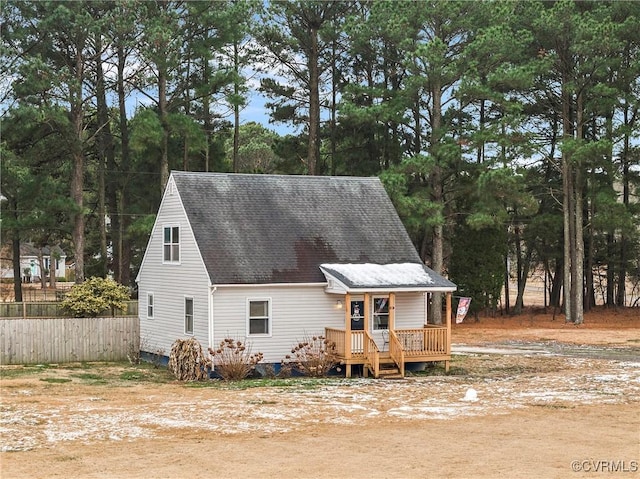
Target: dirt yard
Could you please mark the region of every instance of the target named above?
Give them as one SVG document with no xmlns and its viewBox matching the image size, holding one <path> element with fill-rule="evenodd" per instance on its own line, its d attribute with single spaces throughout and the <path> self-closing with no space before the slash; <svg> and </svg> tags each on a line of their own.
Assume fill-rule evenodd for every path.
<svg viewBox="0 0 640 479">
<path fill-rule="evenodd" d="M 160 369 L 123 365 L 79 365 L 1 368 L 0 435 L 1 478 L 327 478 L 521 478 L 640 477 L 640 311 L 618 313 L 599 311 L 587 315 L 583 326 L 566 325 L 561 317 L 539 314 L 471 320 L 453 327 L 454 357 L 449 376 L 438 367 L 402 380 L 344 379 L 314 380 L 309 379 L 279 380 L 242 388 L 217 382 L 213 385 L 176 383 Z"/>
</svg>

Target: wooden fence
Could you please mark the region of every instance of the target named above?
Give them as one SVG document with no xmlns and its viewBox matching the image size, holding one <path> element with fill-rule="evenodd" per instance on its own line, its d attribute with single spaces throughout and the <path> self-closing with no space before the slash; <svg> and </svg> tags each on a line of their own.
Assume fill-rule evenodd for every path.
<svg viewBox="0 0 640 479">
<path fill-rule="evenodd" d="M 130 353 L 139 351 L 140 343 L 140 335 L 139 320 L 137 316 L 122 316 L 121 317 L 77 318 L 4 319 L 0 319 L 0 364 L 41 364 L 86 361 L 125 361 Z"/>
<path fill-rule="evenodd" d="M 39 301 L 35 302 L 12 302 L 0 303 L 0 318 L 60 318 L 68 316 L 68 312 L 63 310 L 61 302 L 49 301 Z M 103 312 L 100 316 L 137 316 L 138 312 L 138 301 L 128 301 L 126 307 L 121 310 Z"/>
</svg>

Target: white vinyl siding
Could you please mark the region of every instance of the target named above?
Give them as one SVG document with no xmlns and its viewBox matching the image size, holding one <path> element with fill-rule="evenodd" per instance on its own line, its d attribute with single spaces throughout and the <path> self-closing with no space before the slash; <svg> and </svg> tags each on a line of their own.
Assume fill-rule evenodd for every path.
<svg viewBox="0 0 640 479">
<path fill-rule="evenodd" d="M 325 333 L 325 327 L 345 329 L 345 309 L 336 307 L 336 301 L 340 298 L 344 303 L 344 296 L 326 294 L 324 286 L 290 286 L 246 287 L 229 287 L 219 286 L 213 295 L 214 337 L 212 342 L 216 345 L 227 337 L 246 342 L 250 346 L 253 353 L 261 352 L 264 356 L 263 363 L 279 363 L 290 352 L 292 347 L 306 337 Z M 421 328 L 425 320 L 424 297 L 423 293 L 397 293 L 395 310 L 396 328 Z M 250 336 L 247 332 L 247 299 L 264 299 L 269 298 L 271 302 L 271 336 Z M 382 331 L 373 331 L 377 343 L 382 346 Z"/>
<path fill-rule="evenodd" d="M 344 319 L 345 311 L 336 307 L 337 296 L 324 293 L 324 286 L 292 286 L 244 287 L 229 287 L 219 286 L 213 296 L 214 339 L 213 343 L 217 345 L 226 337 L 248 342 L 253 353 L 261 352 L 264 356 L 263 363 L 280 363 L 290 351 L 292 347 L 307 336 L 324 334 L 325 327 L 344 328 Z M 247 300 L 252 299 L 265 299 L 270 298 L 271 308 L 271 325 L 270 335 L 247 335 Z"/>
<path fill-rule="evenodd" d="M 145 339 L 144 351 L 151 352 L 163 351 L 164 356 L 168 355 L 175 340 L 188 338 L 184 331 L 184 297 L 190 297 L 194 299 L 193 336 L 201 343 L 204 348 L 208 347 L 208 320 L 209 283 L 208 276 L 178 194 L 165 194 L 147 248 L 138 278 L 139 298 L 146 298 L 147 293 L 154 292 L 154 321 L 140 321 L 141 337 Z M 172 264 L 170 268 L 163 260 L 164 226 L 178 226 L 180 230 L 180 263 Z M 139 314 L 141 319 L 146 317 L 146 308 L 140 308 Z M 239 306 L 244 317 L 244 302 Z"/>
<path fill-rule="evenodd" d="M 401 329 L 422 328 L 426 322 L 425 293 L 396 293 L 395 302 L 394 318 L 395 322 L 394 329 Z"/>
</svg>

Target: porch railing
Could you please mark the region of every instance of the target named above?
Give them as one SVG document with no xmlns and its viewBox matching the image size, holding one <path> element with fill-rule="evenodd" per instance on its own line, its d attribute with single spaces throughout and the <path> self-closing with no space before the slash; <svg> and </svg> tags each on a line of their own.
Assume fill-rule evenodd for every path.
<svg viewBox="0 0 640 479">
<path fill-rule="evenodd" d="M 380 367 L 380 351 L 374 339 L 365 331 L 351 331 L 351 349 L 345 347 L 347 343 L 346 334 L 345 330 L 333 328 L 325 328 L 325 335 L 326 339 L 336 344 L 336 351 L 339 356 L 349 360 L 366 361 L 370 364 L 373 374 L 377 377 Z"/>
<path fill-rule="evenodd" d="M 345 347 L 346 335 L 345 330 L 338 329 L 334 328 L 325 328 L 325 336 L 328 341 L 335 343 L 335 349 L 338 355 L 341 356 L 346 357 L 347 352 Z"/>
<path fill-rule="evenodd" d="M 450 354 L 449 346 L 448 329 L 444 326 L 429 326 L 425 328 L 389 330 L 389 356 L 396 364 L 400 370 L 400 374 L 404 377 L 405 362 L 420 361 L 430 357 L 445 356 Z M 380 369 L 380 351 L 375 341 L 367 331 L 351 331 L 351 339 L 348 345 L 347 332 L 341 329 L 333 328 L 325 328 L 325 337 L 336 344 L 336 351 L 338 355 L 346 360 L 349 364 L 360 363 L 369 365 L 375 377 L 378 377 Z"/>
<path fill-rule="evenodd" d="M 402 377 L 404 377 L 405 369 L 405 352 L 402 345 L 399 337 L 396 331 L 390 329 L 389 334 L 389 351 L 391 359 L 395 362 L 399 369 L 399 372 Z"/>
<path fill-rule="evenodd" d="M 379 377 L 380 367 L 380 352 L 378 347 L 374 339 L 366 332 L 366 344 L 367 342 L 366 353 L 368 362 L 375 378 Z"/>
<path fill-rule="evenodd" d="M 417 329 L 403 329 L 394 331 L 404 352 L 406 357 L 432 355 L 447 354 L 447 347 L 448 343 L 447 332 L 447 328 L 439 326 L 428 326 L 430 327 Z"/>
<path fill-rule="evenodd" d="M 334 328 L 325 328 L 325 336 L 327 340 L 335 342 L 336 346 L 336 351 L 338 355 L 347 359 L 364 359 L 367 355 L 366 349 L 367 343 L 365 331 L 351 331 L 351 343 L 350 348 L 346 348 L 347 342 L 346 335 L 346 331 Z"/>
</svg>

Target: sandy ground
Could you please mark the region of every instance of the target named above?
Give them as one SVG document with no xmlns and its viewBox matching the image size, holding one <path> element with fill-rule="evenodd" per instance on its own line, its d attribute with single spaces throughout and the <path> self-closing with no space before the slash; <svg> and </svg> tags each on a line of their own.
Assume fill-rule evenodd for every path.
<svg viewBox="0 0 640 479">
<path fill-rule="evenodd" d="M 0 408 L 1 478 L 208 478 L 227 477 L 250 478 L 495 478 L 640 477 L 640 312 L 636 310 L 617 313 L 604 310 L 587 315 L 585 325 L 577 327 L 545 314 L 474 319 L 453 327 L 454 358 L 449 376 L 438 367 L 402 380 L 345 379 L 280 381 L 251 388 L 223 384 L 207 385 L 181 384 L 167 378 L 161 370 L 120 365 L 74 365 L 29 369 L 18 374 L 17 368 L 2 368 Z"/>
</svg>

